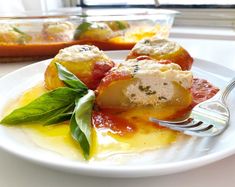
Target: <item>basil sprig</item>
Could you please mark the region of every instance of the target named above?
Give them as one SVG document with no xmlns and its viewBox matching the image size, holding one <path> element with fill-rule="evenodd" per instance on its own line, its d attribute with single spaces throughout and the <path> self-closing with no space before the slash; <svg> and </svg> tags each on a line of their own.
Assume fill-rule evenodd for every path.
<svg viewBox="0 0 235 187">
<path fill-rule="evenodd" d="M 74 39 L 79 39 L 81 35 L 85 32 L 91 27 L 92 23 L 86 22 L 84 22 L 80 24 L 76 29 L 74 35 Z"/>
<path fill-rule="evenodd" d="M 16 32 L 20 34 L 20 36 L 18 40 L 18 43 L 23 44 L 31 40 L 32 40 L 32 36 L 31 36 L 28 34 L 22 31 L 15 27 L 12 27 L 12 29 Z"/>
<path fill-rule="evenodd" d="M 37 98 L 25 106 L 20 108 L 16 109 L 8 115 L 1 120 L 2 125 L 3 124 L 8 124 L 15 125 L 23 123 L 33 123 L 37 122 L 41 123 L 45 123 L 52 118 L 64 112 L 68 112 L 69 110 L 68 106 L 74 105 L 74 100 L 80 95 L 77 91 L 67 87 L 62 87 L 49 92 L 48 92 Z M 68 107 L 68 110 L 64 110 L 67 109 Z"/>
<path fill-rule="evenodd" d="M 56 67 L 58 71 L 58 75 L 59 79 L 63 81 L 67 86 L 80 91 L 87 91 L 88 89 L 86 85 L 81 81 L 73 74 L 70 72 L 63 66 L 58 63 L 55 63 Z"/>
<path fill-rule="evenodd" d="M 72 138 L 79 144 L 83 152 L 85 159 L 89 158 L 91 143 L 91 132 L 92 128 L 91 119 L 92 111 L 95 98 L 95 95 L 93 91 L 88 89 L 86 85 L 64 67 L 56 62 L 55 64 L 58 71 L 58 76 L 60 80 L 64 82 L 67 87 L 61 87 L 46 93 L 34 100 L 30 103 L 23 107 L 16 109 L 8 115 L 3 118 L 0 123 L 5 124 L 11 125 L 15 125 L 25 123 L 33 123 L 37 122 L 45 125 L 49 125 L 62 122 L 70 119 L 70 130 Z"/>
<path fill-rule="evenodd" d="M 124 30 L 128 28 L 127 27 L 123 22 L 119 21 L 115 21 L 115 22 L 120 30 Z"/>
<path fill-rule="evenodd" d="M 72 117 L 70 121 L 70 128 L 73 139 L 80 143 L 80 145 L 84 152 L 84 158 L 88 158 L 90 153 L 91 139 L 91 128 L 92 128 L 91 124 L 91 120 L 92 110 L 95 98 L 95 93 L 91 90 L 89 90 L 88 93 L 81 98 L 77 98 L 75 102 L 76 104 Z"/>
</svg>

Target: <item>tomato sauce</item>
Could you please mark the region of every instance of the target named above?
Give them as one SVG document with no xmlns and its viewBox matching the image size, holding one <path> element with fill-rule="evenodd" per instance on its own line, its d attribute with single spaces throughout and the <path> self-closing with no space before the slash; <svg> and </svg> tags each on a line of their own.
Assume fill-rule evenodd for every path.
<svg viewBox="0 0 235 187">
<path fill-rule="evenodd" d="M 76 40 L 78 41 L 73 40 L 75 41 L 63 42 L 42 43 L 17 44 L 0 44 L 0 57 L 40 57 L 38 56 L 54 57 L 59 51 L 59 50 L 72 45 L 81 44 L 88 44 L 97 46 L 99 49 L 104 50 L 127 50 L 132 48 L 135 44 L 136 43 L 121 43 L 110 41 L 106 41 Z"/>
<path fill-rule="evenodd" d="M 192 105 L 194 106 L 199 103 L 209 99 L 215 95 L 219 90 L 218 88 L 214 86 L 206 80 L 204 79 L 194 78 L 191 90 L 193 98 L 193 102 Z"/>
<path fill-rule="evenodd" d="M 98 47 L 99 49 L 104 50 L 129 50 L 133 48 L 135 44 L 135 42 L 129 42 L 115 41 L 103 40 L 105 41 L 93 40 L 81 40 L 76 42 L 80 43 L 78 44 L 83 44 L 94 45 Z"/>
<path fill-rule="evenodd" d="M 92 76 L 91 80 L 92 80 L 90 84 L 86 86 L 88 86 L 90 89 L 94 89 L 93 90 L 97 88 L 99 84 L 102 79 L 106 74 L 106 72 L 108 72 L 114 65 L 114 63 L 110 64 L 108 64 L 104 62 L 96 62 L 94 65 L 92 72 Z"/>
<path fill-rule="evenodd" d="M 132 77 L 129 73 L 125 72 L 113 72 L 111 73 L 109 75 L 109 73 L 102 79 L 97 89 L 98 89 L 98 91 L 102 90 L 104 88 L 117 80 L 127 80 L 132 78 Z"/>
<path fill-rule="evenodd" d="M 113 114 L 109 114 L 107 113 L 94 111 L 92 115 L 92 122 L 94 126 L 95 127 L 99 129 L 106 129 L 111 132 L 111 133 L 120 135 L 121 136 L 127 135 L 136 131 L 136 129 L 135 125 L 131 123 L 126 119 L 124 119 Z"/>
<path fill-rule="evenodd" d="M 0 45 L 0 57 L 36 57 L 43 56 L 52 57 L 58 53 L 60 49 L 73 45 L 78 44 L 75 42 L 63 42 L 59 43 L 35 43 L 25 44 L 12 44 Z"/>
<path fill-rule="evenodd" d="M 186 50 L 181 47 L 180 49 L 179 49 L 175 52 L 165 54 L 149 56 L 152 57 L 154 59 L 159 60 L 169 60 L 181 66 L 182 70 L 190 70 L 192 66 L 193 62 L 193 59 Z M 139 54 L 134 51 L 131 51 L 127 57 L 126 59 L 135 59 L 141 56 L 146 55 L 144 54 Z M 169 63 L 166 61 L 165 64 Z"/>
</svg>

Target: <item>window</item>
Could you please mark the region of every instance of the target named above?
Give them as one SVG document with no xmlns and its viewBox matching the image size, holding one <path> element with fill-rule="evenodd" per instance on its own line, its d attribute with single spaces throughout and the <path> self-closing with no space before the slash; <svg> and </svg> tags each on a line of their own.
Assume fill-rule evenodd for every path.
<svg viewBox="0 0 235 187">
<path fill-rule="evenodd" d="M 111 0 L 113 1 L 107 0 L 81 0 L 80 2 L 81 6 L 88 7 L 99 7 L 103 6 L 104 7 L 155 7 L 155 1 L 153 0 L 128 0 Z"/>
<path fill-rule="evenodd" d="M 133 7 L 162 8 L 166 8 L 178 10 L 181 14 L 177 16 L 175 21 L 175 25 L 186 26 L 199 26 L 216 27 L 214 26 L 220 27 L 224 27 L 235 28 L 235 0 L 111 0 L 113 1 L 107 0 L 64 0 L 72 2 L 78 6 L 87 7 Z"/>
<path fill-rule="evenodd" d="M 113 1 L 107 0 L 82 0 L 80 1 L 82 6 L 108 6 L 149 6 L 156 7 L 154 6 L 163 7 L 193 7 L 210 8 L 214 7 L 219 8 L 231 8 L 235 7 L 235 0 L 143 0 L 111 0 Z"/>
<path fill-rule="evenodd" d="M 215 7 L 219 8 L 226 7 L 233 7 L 235 4 L 235 0 L 158 0 L 159 4 L 165 6 L 171 6 L 192 7 L 210 8 Z"/>
</svg>

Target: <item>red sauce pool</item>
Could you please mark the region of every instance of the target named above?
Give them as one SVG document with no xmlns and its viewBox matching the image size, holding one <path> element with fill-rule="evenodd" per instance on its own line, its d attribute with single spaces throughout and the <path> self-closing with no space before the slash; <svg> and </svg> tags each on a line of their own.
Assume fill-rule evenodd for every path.
<svg viewBox="0 0 235 187">
<path fill-rule="evenodd" d="M 105 129 L 110 132 L 114 134 L 117 134 L 121 136 L 125 136 L 136 131 L 136 129 L 135 125 L 131 123 L 126 119 L 124 119 L 113 114 L 111 114 L 104 112 L 100 112 L 94 111 L 92 115 L 92 123 L 94 126 L 95 127 L 99 129 Z"/>
<path fill-rule="evenodd" d="M 214 86 L 206 80 L 204 79 L 194 78 L 191 90 L 193 98 L 193 102 L 192 105 L 194 106 L 199 103 L 209 99 L 215 95 L 219 90 L 218 88 Z"/>
</svg>

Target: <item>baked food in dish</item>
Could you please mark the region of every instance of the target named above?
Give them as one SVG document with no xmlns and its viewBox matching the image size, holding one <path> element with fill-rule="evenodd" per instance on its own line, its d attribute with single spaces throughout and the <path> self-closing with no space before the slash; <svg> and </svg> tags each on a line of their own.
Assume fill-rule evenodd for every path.
<svg viewBox="0 0 235 187">
<path fill-rule="evenodd" d="M 82 22 L 77 28 L 74 35 L 74 39 L 85 40 L 99 40 L 97 41 L 107 40 L 113 37 L 115 33 L 113 31 L 106 23 L 100 22 L 92 22 L 94 23 L 86 22 Z"/>
<path fill-rule="evenodd" d="M 31 36 L 18 29 L 15 25 L 7 24 L 0 24 L 0 43 L 19 44 L 25 44 L 25 43 L 30 41 L 32 38 Z"/>
<path fill-rule="evenodd" d="M 172 63 L 165 64 L 160 61 L 146 59 L 140 60 L 136 59 L 132 59 L 127 61 L 120 64 L 109 72 L 108 75 L 103 78 L 97 90 L 97 94 L 96 101 L 97 105 L 101 108 L 122 109 L 129 109 L 135 107 L 143 107 L 147 106 L 151 108 L 161 107 L 176 106 L 174 107 L 180 106 L 180 108 L 185 108 L 190 105 L 192 100 L 190 90 L 192 83 L 192 73 L 189 71 L 182 71 L 179 65 Z"/>
<path fill-rule="evenodd" d="M 177 43 L 173 41 L 171 41 L 164 39 L 159 39 L 155 37 L 151 37 L 153 38 L 144 39 L 138 42 L 133 48 L 129 54 L 128 53 L 127 59 L 133 59 L 139 56 L 145 55 L 157 60 L 170 60 L 175 63 L 181 66 L 182 70 L 190 70 L 193 62 L 193 59 L 187 51 Z"/>
<path fill-rule="evenodd" d="M 73 23 L 66 21 L 64 22 L 48 22 L 43 24 L 42 35 L 44 39 L 44 40 L 52 42 L 67 42 L 72 40 L 73 39 L 73 35 L 75 30 L 75 26 Z"/>
<path fill-rule="evenodd" d="M 65 85 L 58 79 L 58 73 L 55 66 L 56 62 L 62 65 L 74 74 L 82 81 L 91 89 L 95 89 L 98 85 L 100 81 L 105 75 L 105 73 L 111 69 L 114 65 L 111 59 L 105 55 L 103 51 L 99 50 L 96 46 L 82 45 L 73 45 L 75 46 L 68 47 L 63 49 L 56 55 L 47 68 L 45 72 L 45 84 L 46 88 L 51 90 Z"/>
<path fill-rule="evenodd" d="M 107 22 L 106 22 L 109 27 L 114 31 L 118 31 L 123 30 L 130 28 L 130 24 L 126 21 L 109 21 Z"/>
</svg>

